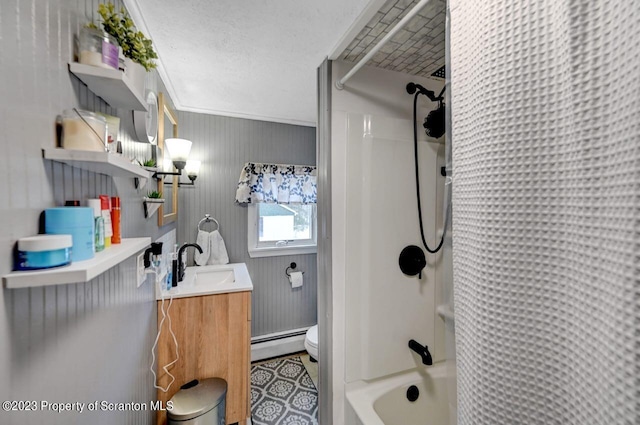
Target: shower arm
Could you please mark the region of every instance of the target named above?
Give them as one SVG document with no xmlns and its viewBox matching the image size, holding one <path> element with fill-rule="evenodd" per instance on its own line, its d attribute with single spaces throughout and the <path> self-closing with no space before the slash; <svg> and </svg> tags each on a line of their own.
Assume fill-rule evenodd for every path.
<svg viewBox="0 0 640 425">
<path fill-rule="evenodd" d="M 379 41 L 347 74 L 339 80 L 335 81 L 335 87 L 339 90 L 344 89 L 345 82 L 349 79 L 361 68 L 398 32 L 414 17 L 419 13 L 421 9 L 425 7 L 431 0 L 421 0 L 418 4 L 411 9 L 389 32 L 386 36 Z"/>
<path fill-rule="evenodd" d="M 446 84 L 443 88 L 438 96 L 436 97 L 434 92 L 425 88 L 419 84 L 411 82 L 406 85 L 406 90 L 410 95 L 415 93 L 424 95 L 434 102 L 440 102 L 444 101 L 443 95 L 446 89 Z"/>
</svg>

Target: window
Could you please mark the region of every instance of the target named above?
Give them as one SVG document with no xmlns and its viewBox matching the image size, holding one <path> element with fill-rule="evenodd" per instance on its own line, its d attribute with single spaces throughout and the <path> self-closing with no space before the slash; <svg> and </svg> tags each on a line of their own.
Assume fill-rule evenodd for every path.
<svg viewBox="0 0 640 425">
<path fill-rule="evenodd" d="M 284 255 L 317 253 L 316 204 L 310 204 L 305 205 L 287 204 L 257 203 L 248 205 L 248 244 L 249 256 L 254 257 L 279 256 Z"/>
</svg>

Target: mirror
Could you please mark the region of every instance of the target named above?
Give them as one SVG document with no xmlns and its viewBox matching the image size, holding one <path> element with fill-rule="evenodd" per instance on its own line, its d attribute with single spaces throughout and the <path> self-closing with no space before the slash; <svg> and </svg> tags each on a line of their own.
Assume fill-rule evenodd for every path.
<svg viewBox="0 0 640 425">
<path fill-rule="evenodd" d="M 163 93 L 158 93 L 158 124 L 157 145 L 159 150 L 157 155 L 158 166 L 164 171 L 177 171 L 174 167 L 168 155 L 167 149 L 165 149 L 164 142 L 166 138 L 178 138 L 178 124 L 176 114 L 165 101 Z M 158 191 L 162 194 L 165 201 L 160 207 L 158 213 L 158 225 L 163 226 L 176 220 L 178 212 L 178 182 L 179 176 L 163 176 L 158 181 Z"/>
</svg>

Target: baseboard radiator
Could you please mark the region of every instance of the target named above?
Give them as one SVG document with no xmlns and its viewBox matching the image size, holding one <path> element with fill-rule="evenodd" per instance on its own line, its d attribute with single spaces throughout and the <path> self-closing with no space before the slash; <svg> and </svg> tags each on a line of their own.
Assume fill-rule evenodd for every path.
<svg viewBox="0 0 640 425">
<path fill-rule="evenodd" d="M 264 335 L 251 338 L 251 362 L 287 355 L 305 350 L 304 343 L 306 333 L 309 327 L 292 330 Z"/>
</svg>

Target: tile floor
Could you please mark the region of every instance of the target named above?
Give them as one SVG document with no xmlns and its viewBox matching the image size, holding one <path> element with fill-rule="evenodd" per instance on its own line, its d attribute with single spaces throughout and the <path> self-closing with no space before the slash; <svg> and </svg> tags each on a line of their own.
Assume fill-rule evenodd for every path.
<svg viewBox="0 0 640 425">
<path fill-rule="evenodd" d="M 301 360 L 304 366 L 317 389 L 318 389 L 318 362 L 311 362 L 310 357 L 306 352 L 299 354 Z"/>
<path fill-rule="evenodd" d="M 307 373 L 313 382 L 317 390 L 318 384 L 318 362 L 311 362 L 310 358 L 307 352 L 299 352 L 288 355 L 276 358 L 267 359 L 255 362 L 252 363 L 252 367 L 258 365 L 266 363 L 271 362 L 277 359 L 283 359 L 295 357 L 299 357 Z M 246 425 L 250 425 L 255 423 L 249 418 Z"/>
</svg>

